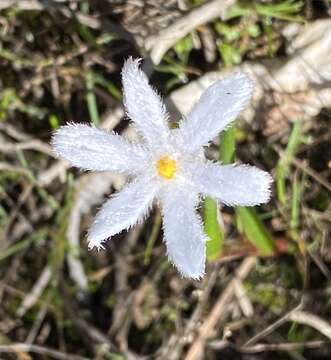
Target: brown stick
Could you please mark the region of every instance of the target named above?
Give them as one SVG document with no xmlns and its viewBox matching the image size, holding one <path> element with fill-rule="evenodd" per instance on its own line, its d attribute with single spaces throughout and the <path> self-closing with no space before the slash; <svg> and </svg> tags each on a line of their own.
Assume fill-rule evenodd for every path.
<svg viewBox="0 0 331 360">
<path fill-rule="evenodd" d="M 324 341 L 316 340 L 318 341 L 312 341 L 293 343 L 266 344 L 261 343 L 251 346 L 243 347 L 239 349 L 240 352 L 253 354 L 254 353 L 268 352 L 275 351 L 292 351 L 299 350 L 305 348 L 309 348 L 313 349 L 316 348 L 320 348 L 324 345 L 328 344 L 328 342 Z"/>
<path fill-rule="evenodd" d="M 53 349 L 42 346 L 30 344 L 22 343 L 11 343 L 13 344 L 5 345 L 0 345 L 0 353 L 25 352 L 29 352 L 50 356 L 56 359 L 61 360 L 88 360 L 88 358 L 76 355 L 66 353 Z"/>
</svg>

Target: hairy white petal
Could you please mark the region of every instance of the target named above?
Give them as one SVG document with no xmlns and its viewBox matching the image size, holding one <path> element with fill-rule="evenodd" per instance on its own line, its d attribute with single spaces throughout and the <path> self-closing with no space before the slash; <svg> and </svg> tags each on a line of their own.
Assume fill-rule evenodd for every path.
<svg viewBox="0 0 331 360">
<path fill-rule="evenodd" d="M 156 184 L 150 181 L 149 177 L 145 176 L 141 176 L 134 181 L 127 185 L 119 192 L 110 198 L 102 207 L 98 213 L 89 231 L 88 238 L 89 248 L 103 248 L 102 243 L 108 238 L 120 232 L 125 229 L 128 229 L 143 220 L 143 219 L 148 213 L 155 197 L 158 188 Z"/>
<path fill-rule="evenodd" d="M 188 152 L 194 152 L 214 138 L 218 133 L 226 128 L 238 115 L 244 108 L 250 99 L 253 91 L 253 84 L 251 79 L 244 73 L 235 73 L 230 75 L 210 86 L 202 95 L 191 111 L 187 118 L 182 121 L 178 130 L 176 130 L 176 134 L 178 145 L 184 150 Z"/>
<path fill-rule="evenodd" d="M 122 78 L 124 93 L 124 102 L 128 115 L 134 122 L 136 127 L 141 133 L 149 144 L 154 148 L 161 144 L 163 145 L 168 142 L 169 130 L 165 107 L 160 97 L 149 84 L 147 76 L 139 69 L 139 65 L 140 61 L 138 59 L 134 60 L 130 57 L 125 63 L 122 70 Z"/>
<path fill-rule="evenodd" d="M 196 187 L 203 195 L 207 195 L 216 198 L 226 205 L 235 206 L 235 205 L 250 206 L 268 202 L 271 194 L 270 187 L 273 181 L 272 177 L 268 173 L 253 166 L 243 165 L 225 165 L 215 164 L 210 162 L 206 164 L 195 162 L 190 168 L 193 183 Z"/>
<path fill-rule="evenodd" d="M 205 248 L 206 236 L 203 231 L 201 220 L 196 211 L 196 207 L 198 199 L 197 195 L 192 193 L 187 187 L 174 184 L 162 190 L 160 200 L 162 209 L 164 236 L 167 249 L 167 253 L 170 261 L 175 265 L 183 276 L 188 278 L 199 279 L 204 276 L 205 268 Z"/>
<path fill-rule="evenodd" d="M 142 146 L 130 143 L 121 136 L 87 125 L 81 124 L 69 124 L 60 128 L 53 134 L 52 145 L 58 155 L 69 161 L 72 165 L 86 170 L 107 171 L 115 171 L 126 172 L 134 174 L 143 170 L 146 166 L 148 158 L 148 154 Z"/>
</svg>

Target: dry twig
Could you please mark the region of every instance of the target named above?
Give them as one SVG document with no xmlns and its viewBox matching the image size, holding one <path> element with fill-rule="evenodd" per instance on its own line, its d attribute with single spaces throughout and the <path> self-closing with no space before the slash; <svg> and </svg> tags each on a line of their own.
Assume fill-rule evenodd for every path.
<svg viewBox="0 0 331 360">
<path fill-rule="evenodd" d="M 323 319 L 319 317 L 316 315 L 306 312 L 297 310 L 298 311 L 291 312 L 289 315 L 288 319 L 291 321 L 295 322 L 312 327 L 330 340 L 331 340 L 331 325 Z"/>
<path fill-rule="evenodd" d="M 41 152 L 46 154 L 47 155 L 54 157 L 55 155 L 53 151 L 49 145 L 37 139 L 36 139 L 28 141 L 17 143 L 12 143 L 4 142 L 0 143 L 0 151 L 6 154 L 13 153 L 14 153 L 20 150 L 32 150 Z"/>
<path fill-rule="evenodd" d="M 227 340 L 215 340 L 217 341 L 212 341 L 208 343 L 208 347 L 212 349 L 220 351 L 220 350 L 228 348 L 232 348 L 239 352 L 244 353 L 252 354 L 266 352 L 277 352 L 284 351 L 289 352 L 299 350 L 301 350 L 305 348 L 316 349 L 320 348 L 324 345 L 330 344 L 329 342 L 320 340 L 301 342 L 276 343 L 274 344 L 264 343 L 260 343 L 250 346 L 237 347 Z"/>
<path fill-rule="evenodd" d="M 28 344 L 22 343 L 11 343 L 13 344 L 5 345 L 0 345 L 0 353 L 11 353 L 16 352 L 14 353 L 23 352 L 30 352 L 38 354 L 43 355 L 49 356 L 59 360 L 89 360 L 88 358 L 76 355 L 66 353 L 56 350 L 41 346 L 37 345 Z"/>
</svg>

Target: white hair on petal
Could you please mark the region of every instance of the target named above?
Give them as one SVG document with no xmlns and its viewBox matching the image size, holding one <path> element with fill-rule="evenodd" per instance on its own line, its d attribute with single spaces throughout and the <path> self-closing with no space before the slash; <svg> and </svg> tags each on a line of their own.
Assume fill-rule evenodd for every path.
<svg viewBox="0 0 331 360">
<path fill-rule="evenodd" d="M 133 122 L 135 127 L 138 129 L 150 146 L 158 147 L 161 142 L 165 144 L 169 141 L 168 137 L 170 132 L 168 122 L 168 118 L 165 107 L 160 97 L 154 89 L 149 84 L 148 79 L 144 72 L 139 67 L 140 59 L 134 60 L 130 57 L 124 64 L 122 71 L 122 79 L 124 94 L 124 102 L 128 115 Z"/>
<path fill-rule="evenodd" d="M 74 166 L 79 167 L 85 170 L 104 171 L 115 171 L 124 172 L 132 174 L 141 171 L 147 166 L 148 154 L 145 148 L 140 145 L 131 143 L 122 137 L 114 133 L 110 133 L 92 126 L 81 124 L 76 124 L 72 123 L 61 127 L 55 132 L 52 138 L 52 145 L 56 153 L 63 158 L 67 160 Z"/>
<path fill-rule="evenodd" d="M 214 138 L 221 131 L 225 130 L 244 108 L 247 104 L 251 97 L 253 92 L 253 83 L 249 76 L 241 72 L 231 74 L 207 88 L 193 108 L 187 118 L 181 121 L 179 128 L 176 135 L 178 144 L 186 151 L 191 152 L 195 152 Z"/>
</svg>

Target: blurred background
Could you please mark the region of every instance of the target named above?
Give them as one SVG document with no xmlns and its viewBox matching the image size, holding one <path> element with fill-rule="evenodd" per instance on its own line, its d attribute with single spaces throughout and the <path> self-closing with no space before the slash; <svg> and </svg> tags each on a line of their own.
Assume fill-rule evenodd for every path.
<svg viewBox="0 0 331 360">
<path fill-rule="evenodd" d="M 236 1 L 229 0 L 0 0 L 0 359 L 187 359 L 246 359 L 331 359 L 331 246 L 330 241 L 331 139 L 331 2 L 327 0 Z M 108 242 L 104 251 L 88 251 L 85 236 L 89 225 L 105 198 L 123 186 L 125 179 L 115 174 L 83 173 L 56 158 L 49 144 L 52 132 L 67 122 L 91 123 L 134 139 L 136 135 L 123 112 L 120 70 L 127 56 L 143 57 L 143 69 L 165 99 L 175 127 L 181 113 L 185 115 L 204 89 L 230 71 L 245 70 L 255 81 L 256 87 L 252 103 L 241 115 L 234 126 L 206 149 L 207 157 L 227 163 L 235 161 L 255 165 L 271 173 L 275 181 L 271 203 L 257 208 L 221 208 L 211 199 L 206 199 L 200 209 L 209 238 L 207 274 L 202 281 L 183 280 L 166 259 L 159 210 L 155 207 L 147 220 L 130 231 L 121 233 Z"/>
</svg>

